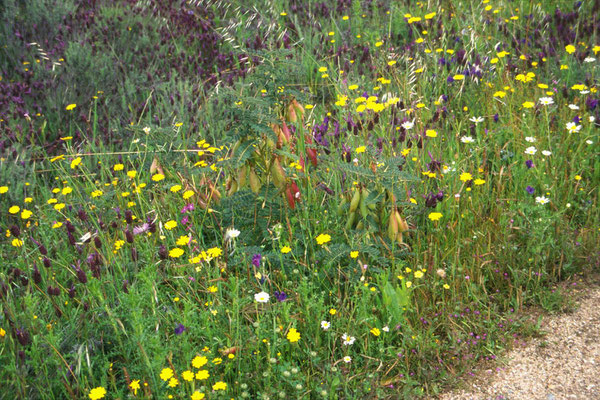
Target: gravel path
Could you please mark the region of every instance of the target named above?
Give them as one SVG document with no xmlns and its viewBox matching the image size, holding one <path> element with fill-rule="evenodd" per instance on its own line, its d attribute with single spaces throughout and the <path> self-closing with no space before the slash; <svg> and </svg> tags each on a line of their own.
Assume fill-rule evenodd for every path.
<svg viewBox="0 0 600 400">
<path fill-rule="evenodd" d="M 600 288 L 594 287 L 583 291 L 578 297 L 578 308 L 574 313 L 545 317 L 541 329 L 548 334 L 532 340 L 523 347 L 513 349 L 506 355 L 507 365 L 501 365 L 497 372 L 484 371 L 467 384 L 469 389 L 455 391 L 441 395 L 437 399 L 444 400 L 553 400 L 574 399 L 589 400 L 600 399 Z"/>
</svg>

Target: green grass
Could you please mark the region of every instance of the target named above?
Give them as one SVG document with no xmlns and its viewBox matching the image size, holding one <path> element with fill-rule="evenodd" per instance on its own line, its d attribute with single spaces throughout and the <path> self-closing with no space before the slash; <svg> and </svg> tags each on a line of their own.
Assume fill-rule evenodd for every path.
<svg viewBox="0 0 600 400">
<path fill-rule="evenodd" d="M 187 6 L 197 20 L 212 24 L 208 30 L 233 40 L 214 42 L 222 57 L 245 55 L 253 59 L 244 75 L 230 81 L 214 60 L 216 82 L 211 85 L 187 64 L 179 69 L 165 56 L 193 58 L 206 49 L 198 38 L 187 42 L 185 18 L 168 7 L 153 14 L 151 9 L 127 7 L 119 2 L 97 9 L 99 22 L 90 28 L 75 24 L 65 50 L 65 69 L 50 72 L 11 41 L 12 63 L 2 64 L 3 83 L 23 80 L 23 67 L 33 65 L 35 79 L 50 79 L 57 85 L 34 96 L 45 109 L 28 121 L 7 116 L 0 127 L 10 133 L 0 159 L 0 282 L 0 374 L 5 398 L 101 398 L 104 388 L 107 398 L 254 398 L 395 399 L 434 395 L 451 386 L 483 360 L 493 360 L 513 343 L 514 335 L 536 335 L 540 327 L 517 317 L 524 308 L 537 305 L 550 312 L 569 310 L 568 292 L 551 290 L 558 281 L 598 270 L 599 215 L 598 110 L 590 104 L 597 98 L 596 61 L 584 60 L 595 55 L 596 36 L 586 20 L 590 5 L 569 17 L 571 2 L 561 2 L 563 14 L 554 14 L 554 6 L 500 1 L 488 3 L 460 2 L 429 9 L 420 3 L 410 8 L 403 3 L 328 5 L 328 13 L 312 0 L 296 13 L 286 2 L 264 2 L 254 10 L 211 2 L 204 8 Z M 253 37 L 244 25 L 264 23 L 264 47 L 252 49 Z M 178 34 L 166 42 L 160 39 L 167 27 Z M 297 45 L 284 50 L 282 31 Z M 581 130 L 569 132 L 566 125 L 576 118 Z M 543 105 L 539 98 L 551 96 L 554 104 Z M 257 301 L 263 291 L 271 296 L 267 302 Z M 2 34 L 11 33 L 5 19 Z"/>
</svg>

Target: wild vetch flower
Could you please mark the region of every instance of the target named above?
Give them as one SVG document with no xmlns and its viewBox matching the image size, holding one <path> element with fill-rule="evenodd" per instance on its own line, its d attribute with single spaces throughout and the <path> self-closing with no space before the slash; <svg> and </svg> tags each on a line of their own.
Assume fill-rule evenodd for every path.
<svg viewBox="0 0 600 400">
<path fill-rule="evenodd" d="M 180 323 L 180 324 L 177 325 L 174 331 L 175 334 L 177 335 L 181 335 L 186 329 L 184 325 Z"/>
<path fill-rule="evenodd" d="M 532 168 L 534 165 L 532 160 L 526 160 L 525 163 L 528 169 Z"/>
<path fill-rule="evenodd" d="M 259 268 L 261 263 L 262 255 L 260 254 L 254 254 L 252 258 L 252 264 L 254 267 Z"/>
<path fill-rule="evenodd" d="M 286 293 L 282 291 L 283 292 L 275 291 L 274 294 L 275 298 L 280 302 L 282 302 L 286 300 L 288 296 L 287 295 Z"/>
<path fill-rule="evenodd" d="M 535 190 L 532 186 L 527 186 L 526 189 L 527 193 L 531 194 L 530 195 L 534 194 Z"/>
</svg>

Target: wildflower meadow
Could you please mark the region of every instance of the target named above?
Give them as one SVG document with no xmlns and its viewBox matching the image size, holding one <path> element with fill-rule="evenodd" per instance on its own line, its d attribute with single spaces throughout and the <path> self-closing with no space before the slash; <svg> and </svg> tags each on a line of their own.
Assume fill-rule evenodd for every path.
<svg viewBox="0 0 600 400">
<path fill-rule="evenodd" d="M 411 399 L 438 395 L 537 330 L 522 314 L 532 307 L 554 313 L 570 307 L 568 284 L 597 273 L 600 265 L 600 216 L 598 202 L 600 178 L 599 1 L 550 1 L 224 0 L 43 0 L 33 1 L 3 0 L 0 11 L 0 399 Z"/>
</svg>

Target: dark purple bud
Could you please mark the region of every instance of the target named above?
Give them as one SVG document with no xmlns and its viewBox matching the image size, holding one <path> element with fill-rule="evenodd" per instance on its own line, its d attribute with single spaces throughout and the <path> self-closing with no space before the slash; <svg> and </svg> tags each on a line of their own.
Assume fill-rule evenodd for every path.
<svg viewBox="0 0 600 400">
<path fill-rule="evenodd" d="M 30 343 L 31 338 L 27 330 L 21 329 L 16 329 L 16 332 L 15 332 L 17 339 L 22 346 L 28 346 Z"/>
<path fill-rule="evenodd" d="M 252 265 L 253 263 L 254 267 L 259 268 L 260 266 L 261 261 L 262 257 L 261 254 L 254 254 L 252 258 Z"/>
<path fill-rule="evenodd" d="M 527 193 L 530 193 L 528 194 L 533 195 L 535 191 L 535 189 L 531 186 L 527 186 L 526 189 Z"/>
<path fill-rule="evenodd" d="M 76 245 L 76 241 L 72 233 L 71 232 L 67 232 L 67 236 L 70 244 L 74 246 Z"/>
<path fill-rule="evenodd" d="M 161 259 L 163 260 L 167 258 L 168 254 L 166 249 L 164 245 L 160 245 L 158 253 L 160 258 Z"/>
<path fill-rule="evenodd" d="M 128 224 L 131 224 L 133 221 L 132 214 L 131 210 L 125 210 L 125 219 Z"/>
<path fill-rule="evenodd" d="M 330 195 L 333 195 L 334 193 L 334 191 L 327 186 L 324 182 L 322 182 L 317 185 L 318 188 L 323 190 Z"/>
<path fill-rule="evenodd" d="M 35 284 L 39 285 L 41 282 L 42 278 L 40 273 L 38 269 L 36 264 L 34 262 L 33 273 L 33 279 L 35 283 Z"/>
<path fill-rule="evenodd" d="M 43 260 L 43 264 L 46 268 L 50 268 L 51 266 L 51 261 L 46 257 L 44 257 Z"/>
<path fill-rule="evenodd" d="M 499 115 L 500 114 L 496 113 L 493 118 L 494 120 L 494 122 L 498 122 L 499 120 Z"/>
<path fill-rule="evenodd" d="M 132 243 L 134 242 L 134 237 L 131 231 L 127 230 L 126 232 L 125 230 L 126 241 L 131 244 Z"/>
<path fill-rule="evenodd" d="M 47 250 L 43 244 L 39 243 L 38 246 L 38 248 L 41 254 L 45 256 L 46 255 L 48 254 Z"/>
<path fill-rule="evenodd" d="M 138 255 L 137 251 L 135 247 L 132 247 L 131 250 L 131 257 L 132 261 L 136 262 L 138 259 Z"/>
<path fill-rule="evenodd" d="M 123 292 L 125 293 L 129 293 L 128 288 L 128 280 L 123 280 L 122 287 Z"/>
<path fill-rule="evenodd" d="M 75 230 L 75 228 L 70 221 L 67 220 L 65 223 L 65 226 L 67 230 L 69 233 L 73 233 Z"/>
<path fill-rule="evenodd" d="M 83 271 L 80 267 L 73 265 L 72 264 L 72 268 L 74 268 L 76 272 L 77 277 L 80 282 L 84 284 L 87 283 L 87 277 L 85 271 Z"/>
<path fill-rule="evenodd" d="M 86 222 L 88 217 L 87 216 L 86 212 L 82 209 L 80 208 L 78 211 L 78 217 L 81 221 Z"/>
<path fill-rule="evenodd" d="M 12 235 L 18 238 L 19 237 L 20 237 L 21 232 L 19 227 L 15 225 L 12 225 L 9 230 Z"/>
<path fill-rule="evenodd" d="M 76 294 L 76 290 L 74 285 L 71 285 L 70 289 L 68 289 L 68 295 L 70 299 L 74 298 Z"/>
<path fill-rule="evenodd" d="M 96 248 L 99 249 L 103 248 L 102 247 L 102 243 L 98 236 L 97 235 L 94 239 L 94 243 Z"/>
</svg>

